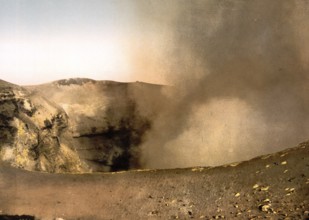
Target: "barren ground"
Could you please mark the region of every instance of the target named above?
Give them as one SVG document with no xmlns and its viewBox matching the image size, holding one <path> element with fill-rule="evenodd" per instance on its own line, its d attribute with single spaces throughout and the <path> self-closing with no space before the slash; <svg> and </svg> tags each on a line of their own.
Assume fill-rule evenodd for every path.
<svg viewBox="0 0 309 220">
<path fill-rule="evenodd" d="M 34 216 L 38 219 L 135 219 L 245 219 L 308 219 L 309 203 L 309 143 L 307 142 L 296 147 L 274 154 L 256 158 L 242 163 L 212 168 L 199 168 L 164 170 L 132 171 L 115 173 L 99 174 L 53 174 L 25 171 L 1 164 L 0 169 L 0 208 L 2 214 L 19 215 L 26 214 Z"/>
</svg>

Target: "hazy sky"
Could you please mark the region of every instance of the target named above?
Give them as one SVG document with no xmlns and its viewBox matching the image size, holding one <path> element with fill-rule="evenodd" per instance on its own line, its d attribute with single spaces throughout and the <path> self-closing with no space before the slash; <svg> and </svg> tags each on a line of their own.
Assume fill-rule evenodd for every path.
<svg viewBox="0 0 309 220">
<path fill-rule="evenodd" d="M 0 0 L 0 78 L 18 84 L 32 84 L 46 82 L 63 78 L 76 77 L 85 77 L 97 79 L 104 79 L 125 81 L 144 80 L 143 77 L 134 77 L 135 69 L 131 57 L 134 50 L 140 50 L 147 37 L 152 35 L 139 23 L 135 6 L 132 1 L 108 0 Z M 160 82 L 160 80 L 153 79 L 149 81 Z"/>
</svg>

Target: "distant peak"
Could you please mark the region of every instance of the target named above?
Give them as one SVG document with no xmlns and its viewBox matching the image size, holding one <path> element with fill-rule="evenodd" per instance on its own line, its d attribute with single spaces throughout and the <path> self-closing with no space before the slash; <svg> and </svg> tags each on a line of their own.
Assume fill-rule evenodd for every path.
<svg viewBox="0 0 309 220">
<path fill-rule="evenodd" d="M 64 86 L 75 85 L 82 85 L 86 83 L 96 83 L 96 81 L 92 79 L 86 78 L 71 78 L 67 79 L 64 79 L 56 81 L 53 83 Z"/>
</svg>

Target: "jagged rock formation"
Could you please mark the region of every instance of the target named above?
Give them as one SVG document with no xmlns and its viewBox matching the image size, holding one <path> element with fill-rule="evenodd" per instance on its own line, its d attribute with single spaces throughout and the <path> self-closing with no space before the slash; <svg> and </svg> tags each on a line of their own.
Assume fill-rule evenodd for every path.
<svg viewBox="0 0 309 220">
<path fill-rule="evenodd" d="M 0 215 L 30 215 L 38 219 L 90 220 L 109 219 L 227 219 L 309 219 L 309 143 L 307 142 L 296 147 L 276 153 L 255 158 L 249 161 L 231 164 L 224 166 L 209 168 L 202 167 L 182 169 L 140 171 L 132 171 L 116 173 L 74 175 L 70 174 L 53 174 L 25 171 L 0 163 Z"/>
<path fill-rule="evenodd" d="M 27 89 L 1 81 L 0 112 L 1 123 L 0 128 L 1 141 L 0 146 L 2 160 L 7 161 L 12 165 L 16 167 L 21 167 L 30 170 L 38 170 L 50 172 L 59 172 L 63 171 L 76 172 L 83 170 L 83 166 L 74 149 L 60 143 L 60 139 L 61 135 L 68 125 L 68 118 L 65 112 L 41 96 L 33 94 Z"/>
<path fill-rule="evenodd" d="M 88 79 L 70 79 L 37 86 L 22 87 L 1 81 L 0 93 L 0 128 L 1 142 L 0 147 L 1 159 L 16 167 L 20 167 L 30 170 L 35 170 L 51 172 L 80 172 L 125 170 L 139 167 L 139 147 L 145 133 L 151 126 L 151 120 L 159 109 L 158 102 L 162 102 L 164 98 L 161 94 L 162 87 L 143 83 L 120 83 L 108 81 L 96 81 Z M 140 95 L 147 93 L 147 100 Z M 154 106 L 150 110 L 144 106 Z"/>
</svg>

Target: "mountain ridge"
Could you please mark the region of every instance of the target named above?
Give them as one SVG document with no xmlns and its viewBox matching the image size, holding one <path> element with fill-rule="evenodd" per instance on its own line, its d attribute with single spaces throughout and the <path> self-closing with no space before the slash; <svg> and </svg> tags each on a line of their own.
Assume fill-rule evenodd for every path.
<svg viewBox="0 0 309 220">
<path fill-rule="evenodd" d="M 71 78 L 34 86 L 21 87 L 1 80 L 1 104 L 3 124 L 1 132 L 4 141 L 1 145 L 1 158 L 10 160 L 13 166 L 22 167 L 26 169 L 53 172 L 82 172 L 123 170 L 140 167 L 138 146 L 142 142 L 143 136 L 150 127 L 153 119 L 159 109 L 159 104 L 152 110 L 142 111 L 143 106 L 154 106 L 153 104 L 161 102 L 164 97 L 162 93 L 163 86 L 137 82 L 133 83 L 120 83 L 112 81 L 97 81 L 85 78 Z M 143 93 L 149 94 L 146 99 L 141 98 Z M 23 148 L 19 146 L 20 141 L 26 143 Z M 12 131 L 10 135 L 6 134 L 9 127 Z M 25 132 L 29 133 L 31 138 L 26 137 Z M 10 96 L 7 100 L 6 93 Z M 13 147 L 9 147 L 10 143 Z"/>
</svg>

